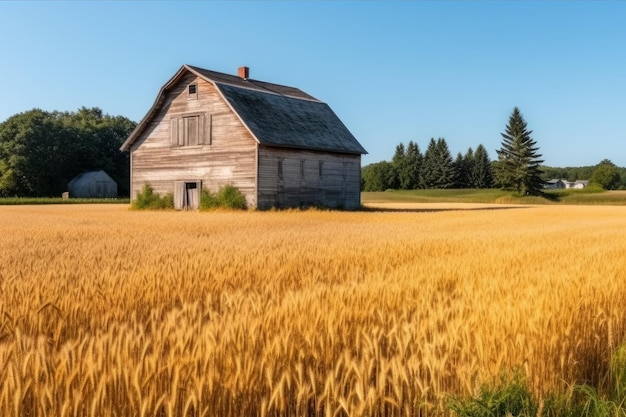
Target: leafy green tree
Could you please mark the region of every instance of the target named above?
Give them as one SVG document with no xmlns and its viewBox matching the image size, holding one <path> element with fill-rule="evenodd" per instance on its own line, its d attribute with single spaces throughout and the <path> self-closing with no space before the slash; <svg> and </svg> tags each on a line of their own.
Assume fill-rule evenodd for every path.
<svg viewBox="0 0 626 417">
<path fill-rule="evenodd" d="M 8 119 L 0 125 L 0 196 L 39 196 L 60 195 L 68 178 L 64 173 L 62 167 L 66 164 L 69 157 L 67 147 L 71 145 L 71 137 L 65 135 L 61 126 L 47 113 L 38 109 L 29 112 L 16 115 Z"/>
<path fill-rule="evenodd" d="M 104 169 L 118 184 L 118 192 L 122 195 L 129 195 L 129 169 L 128 154 L 119 151 L 119 147 L 134 128 L 136 124 L 125 117 L 104 115 L 100 109 L 83 107 L 76 112 L 47 112 L 37 109 L 15 115 L 0 124 L 0 196 L 59 196 L 66 188 L 68 182 L 75 176 L 87 170 Z"/>
<path fill-rule="evenodd" d="M 584 180 L 589 180 L 594 171 L 596 166 L 568 167 L 563 168 L 557 167 L 541 166 L 542 173 L 541 177 L 545 180 L 556 179 L 565 179 L 569 181 Z"/>
<path fill-rule="evenodd" d="M 532 131 L 527 130 L 527 124 L 519 110 L 516 106 L 511 115 L 505 132 L 501 134 L 503 138 L 500 150 L 497 151 L 499 160 L 496 165 L 496 181 L 502 188 L 515 190 L 519 194 L 537 195 L 542 193 L 544 182 L 541 177 L 540 165 L 544 162 L 540 158 L 536 141 L 531 138 Z"/>
<path fill-rule="evenodd" d="M 616 189 L 620 185 L 621 179 L 618 169 L 609 159 L 605 159 L 598 164 L 593 172 L 589 181 L 592 183 L 599 184 L 603 188 L 607 190 L 611 190 Z"/>
<path fill-rule="evenodd" d="M 83 107 L 75 113 L 66 112 L 57 114 L 68 130 L 76 132 L 76 153 L 80 156 L 74 161 L 80 161 L 72 167 L 79 172 L 96 168 L 105 169 L 118 184 L 118 192 L 123 195 L 129 195 L 129 153 L 118 151 L 121 145 L 136 126 L 136 124 L 123 116 L 112 116 L 104 114 L 100 108 L 87 108 Z"/>
<path fill-rule="evenodd" d="M 559 168 L 544 166 L 541 167 L 542 173 L 542 179 L 546 180 L 554 179 L 558 179 L 565 178 L 569 180 L 569 170 L 564 168 Z"/>
<path fill-rule="evenodd" d="M 381 161 L 381 162 L 370 164 L 362 168 L 361 179 L 362 177 L 362 191 L 384 191 L 388 189 L 393 189 L 395 186 L 395 174 L 393 164 L 386 161 Z"/>
<path fill-rule="evenodd" d="M 582 166 L 584 167 L 565 168 L 566 173 L 564 177 L 570 181 L 581 180 L 589 180 L 591 177 L 596 166 Z"/>
</svg>

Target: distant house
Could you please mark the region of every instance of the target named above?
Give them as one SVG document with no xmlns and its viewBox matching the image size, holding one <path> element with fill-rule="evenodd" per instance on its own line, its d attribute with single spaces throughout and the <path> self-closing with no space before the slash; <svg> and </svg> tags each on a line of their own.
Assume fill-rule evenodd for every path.
<svg viewBox="0 0 626 417">
<path fill-rule="evenodd" d="M 240 67 L 237 76 L 211 71 L 184 64 L 161 89 L 151 109 L 123 144 L 121 150 L 130 152 L 131 166 L 131 199 L 148 183 L 158 194 L 173 193 L 176 209 L 196 209 L 202 188 L 214 191 L 227 184 L 237 187 L 245 196 L 249 206 L 261 208 L 320 205 L 330 207 L 356 208 L 360 206 L 360 162 L 365 150 L 327 104 L 296 88 L 250 79 L 248 67 Z"/>
<path fill-rule="evenodd" d="M 579 180 L 572 182 L 568 183 L 568 187 L 566 188 L 582 189 L 587 187 L 589 183 L 589 181 L 587 180 Z"/>
<path fill-rule="evenodd" d="M 85 172 L 77 176 L 68 183 L 69 196 L 77 198 L 115 198 L 118 196 L 117 191 L 117 184 L 104 170 L 95 170 L 91 171 Z"/>
<path fill-rule="evenodd" d="M 562 189 L 566 188 L 565 182 L 567 181 L 560 179 L 552 179 L 545 182 L 544 188 L 549 189 Z"/>
<path fill-rule="evenodd" d="M 577 180 L 572 182 L 562 179 L 552 179 L 547 181 L 546 182 L 544 188 L 549 189 L 582 189 L 588 186 L 588 180 Z"/>
</svg>

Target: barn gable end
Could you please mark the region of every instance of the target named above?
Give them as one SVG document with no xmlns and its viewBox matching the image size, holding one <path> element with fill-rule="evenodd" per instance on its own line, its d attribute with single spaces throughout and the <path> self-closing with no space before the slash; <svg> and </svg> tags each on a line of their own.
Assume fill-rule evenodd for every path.
<svg viewBox="0 0 626 417">
<path fill-rule="evenodd" d="M 256 142 L 218 93 L 214 85 L 188 72 L 166 92 L 163 103 L 133 144 L 131 150 L 131 195 L 136 195 L 145 184 L 150 184 L 157 193 L 164 194 L 171 193 L 177 196 L 175 183 L 201 183 L 202 187 L 215 191 L 221 186 L 228 184 L 236 185 L 246 196 L 249 204 L 255 205 L 256 173 Z M 189 85 L 195 85 L 196 97 L 189 97 Z M 189 139 L 193 129 L 196 140 L 185 143 L 185 134 Z"/>
</svg>

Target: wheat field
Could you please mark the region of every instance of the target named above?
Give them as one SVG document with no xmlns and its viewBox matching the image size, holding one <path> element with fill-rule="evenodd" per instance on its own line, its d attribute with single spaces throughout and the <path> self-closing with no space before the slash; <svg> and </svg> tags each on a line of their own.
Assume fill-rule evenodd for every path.
<svg viewBox="0 0 626 417">
<path fill-rule="evenodd" d="M 0 414 L 4 416 L 295 416 L 446 416 L 446 401 L 453 395 L 471 395 L 483 384 L 494 384 L 503 374 L 522 373 L 536 399 L 576 383 L 591 383 L 601 390 L 608 380 L 610 354 L 626 341 L 626 211 L 623 207 L 547 206 L 516 207 L 450 204 L 405 206 L 403 210 L 230 212 L 141 212 L 114 205 L 44 206 L 0 206 Z"/>
</svg>

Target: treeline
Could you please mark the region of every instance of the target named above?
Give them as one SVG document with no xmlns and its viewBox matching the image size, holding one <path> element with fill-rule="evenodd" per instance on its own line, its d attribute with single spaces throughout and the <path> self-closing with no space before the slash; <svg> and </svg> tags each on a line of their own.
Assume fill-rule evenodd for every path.
<svg viewBox="0 0 626 417">
<path fill-rule="evenodd" d="M 452 188 L 491 188 L 495 186 L 492 169 L 492 163 L 485 148 L 482 144 L 478 145 L 475 150 L 469 148 L 464 155 L 459 152 L 454 160 L 444 138 L 431 139 L 423 155 L 417 143 L 410 141 L 406 146 L 402 143 L 396 146 L 395 152 L 391 162 L 383 161 L 362 167 L 361 186 L 362 191 L 383 191 L 389 189 L 398 189 L 409 190 L 413 189 Z"/>
<path fill-rule="evenodd" d="M 502 186 L 494 176 L 494 167 L 499 161 L 491 161 L 483 145 L 478 145 L 475 151 L 470 147 L 464 155 L 459 152 L 453 161 L 444 138 L 430 140 L 427 150 L 423 155 L 418 145 L 411 141 L 406 147 L 402 142 L 397 146 L 391 162 L 385 161 L 370 164 L 362 168 L 361 183 L 361 191 L 382 191 L 390 189 L 410 190 L 415 189 L 450 188 L 493 188 Z M 617 189 L 626 189 L 626 168 L 617 166 L 606 159 L 596 165 L 590 166 L 557 168 L 559 167 L 540 166 L 541 178 L 544 182 L 553 179 L 562 179 L 570 181 L 586 180 L 608 190 Z"/>
<path fill-rule="evenodd" d="M 617 166 L 609 160 L 605 159 L 598 164 L 593 166 L 573 167 L 558 168 L 550 167 L 542 167 L 545 179 L 565 179 L 569 181 L 574 181 L 582 179 L 586 179 L 593 183 L 597 183 L 606 189 L 626 189 L 626 168 Z"/>
<path fill-rule="evenodd" d="M 119 196 L 129 196 L 129 154 L 119 151 L 119 147 L 137 125 L 126 117 L 103 114 L 101 109 L 83 107 L 76 112 L 47 112 L 39 109 L 35 109 L 15 115 L 0 124 L 0 197 L 60 197 L 62 192 L 67 191 L 67 183 L 78 174 L 90 170 L 103 169 L 117 182 Z"/>
</svg>

